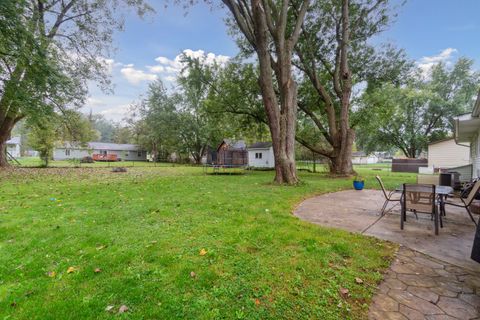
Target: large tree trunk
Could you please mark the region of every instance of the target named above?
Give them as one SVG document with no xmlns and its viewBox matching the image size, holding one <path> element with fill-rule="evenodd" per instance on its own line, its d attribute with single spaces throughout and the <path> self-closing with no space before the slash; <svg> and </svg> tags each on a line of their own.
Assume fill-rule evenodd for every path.
<svg viewBox="0 0 480 320">
<path fill-rule="evenodd" d="M 349 129 L 347 132 L 347 136 L 345 140 L 345 144 L 340 148 L 335 150 L 334 156 L 330 158 L 330 174 L 337 176 L 349 176 L 356 173 L 353 169 L 352 160 L 352 150 L 353 144 L 355 137 L 355 133 L 353 129 Z"/>
<path fill-rule="evenodd" d="M 272 63 L 269 49 L 268 31 L 265 13 L 262 7 L 254 0 L 252 7 L 254 24 L 256 25 L 256 49 L 259 60 L 260 73 L 259 78 L 259 83 L 271 133 L 275 162 L 275 174 L 274 182 L 281 184 L 294 184 L 298 183 L 298 178 L 296 173 L 295 158 L 295 132 L 296 126 L 297 92 L 296 83 L 292 80 L 291 63 L 291 50 L 285 43 L 285 39 L 277 40 L 276 45 L 277 63 Z M 276 78 L 279 84 L 280 104 L 278 101 L 273 80 L 272 65 L 274 65 L 274 70 Z"/>
<path fill-rule="evenodd" d="M 1 137 L 0 140 L 0 168 L 4 168 L 9 166 L 9 164 L 7 160 L 6 153 L 6 145 L 5 141 L 2 141 Z"/>
<path fill-rule="evenodd" d="M 339 136 L 334 149 L 334 156 L 332 159 L 331 173 L 338 175 L 350 175 L 354 173 L 351 160 L 352 152 L 352 148 L 355 136 L 354 130 L 350 128 L 349 119 L 350 102 L 352 89 L 352 77 L 348 61 L 348 55 L 350 43 L 349 0 L 343 0 L 342 5 L 342 18 L 341 22 L 342 28 L 342 37 L 340 43 L 340 63 L 339 68 L 340 74 L 337 73 L 337 79 L 335 80 L 337 84 L 337 94 L 340 99 L 341 105 L 339 124 Z"/>
<path fill-rule="evenodd" d="M 8 162 L 6 152 L 6 141 L 10 138 L 11 134 L 11 132 L 15 124 L 18 120 L 14 119 L 10 117 L 5 117 L 2 123 L 0 120 L 0 168 L 4 167 L 8 167 L 10 165 Z"/>
</svg>

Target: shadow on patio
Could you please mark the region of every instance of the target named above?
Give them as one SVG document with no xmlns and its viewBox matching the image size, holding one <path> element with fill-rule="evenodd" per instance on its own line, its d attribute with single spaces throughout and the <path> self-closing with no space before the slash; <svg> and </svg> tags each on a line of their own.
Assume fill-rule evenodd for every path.
<svg viewBox="0 0 480 320">
<path fill-rule="evenodd" d="M 440 235 L 434 236 L 434 224 L 430 219 L 430 215 L 418 213 L 418 221 L 412 213 L 407 213 L 407 219 L 404 230 L 400 230 L 400 207 L 399 203 L 381 219 L 379 215 L 384 199 L 382 192 L 375 190 L 364 190 L 360 191 L 348 190 L 323 195 L 307 199 L 298 206 L 294 212 L 295 215 L 304 220 L 320 225 L 343 229 L 348 231 L 361 233 L 401 244 L 407 247 L 451 264 L 463 267 L 472 271 L 480 272 L 480 264 L 473 261 L 470 257 L 475 231 L 475 226 L 464 209 L 451 206 L 446 206 L 446 217 L 444 217 L 444 227 L 440 229 Z M 392 207 L 395 203 L 390 203 L 388 208 Z"/>
<path fill-rule="evenodd" d="M 369 310 L 369 319 L 375 320 L 404 319 L 408 320 L 419 319 L 480 319 L 480 265 L 470 259 L 475 231 L 475 227 L 464 209 L 447 206 L 444 226 L 438 236 L 434 236 L 434 225 L 429 215 L 419 214 L 418 221 L 413 214 L 408 214 L 405 229 L 400 231 L 400 207 L 399 203 L 383 217 L 379 215 L 384 199 L 382 191 L 368 190 L 358 191 L 350 190 L 317 196 L 306 200 L 297 207 L 293 214 L 304 220 L 321 225 L 359 233 L 402 244 L 382 283 L 378 287 Z"/>
</svg>

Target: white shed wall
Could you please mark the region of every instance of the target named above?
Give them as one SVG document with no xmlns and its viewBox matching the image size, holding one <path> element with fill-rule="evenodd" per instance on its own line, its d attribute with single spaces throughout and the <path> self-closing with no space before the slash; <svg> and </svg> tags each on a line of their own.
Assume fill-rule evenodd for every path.
<svg viewBox="0 0 480 320">
<path fill-rule="evenodd" d="M 471 163 L 470 160 L 470 148 L 465 146 L 457 145 L 453 139 L 448 140 L 428 145 L 428 166 L 436 168 L 449 168 L 467 165 Z"/>
<path fill-rule="evenodd" d="M 273 150 L 273 148 L 271 147 L 267 149 L 249 149 L 248 152 L 248 163 L 250 167 L 265 168 L 274 168 L 275 164 Z M 255 156 L 256 153 L 261 153 L 263 158 L 259 159 L 258 160 Z"/>
<path fill-rule="evenodd" d="M 9 154 L 15 158 L 17 158 L 21 156 L 20 151 L 20 145 L 16 144 L 7 144 L 7 151 Z"/>
</svg>

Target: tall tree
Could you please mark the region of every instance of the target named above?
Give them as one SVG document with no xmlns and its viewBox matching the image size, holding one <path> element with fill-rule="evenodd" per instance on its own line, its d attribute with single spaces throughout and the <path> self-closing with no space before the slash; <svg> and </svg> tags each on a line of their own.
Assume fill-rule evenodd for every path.
<svg viewBox="0 0 480 320">
<path fill-rule="evenodd" d="M 47 168 L 49 162 L 52 157 L 54 149 L 57 143 L 64 143 L 75 144 L 81 146 L 85 146 L 88 141 L 96 138 L 96 132 L 88 118 L 81 113 L 73 110 L 66 110 L 61 114 L 53 113 L 41 122 L 35 121 L 27 122 L 28 138 L 28 142 L 29 146 L 38 151 L 41 159 Z"/>
<path fill-rule="evenodd" d="M 123 18 L 116 14 L 116 9 L 123 6 L 135 7 L 140 15 L 152 9 L 141 0 L 114 0 L 110 1 L 98 0 L 37 0 L 33 1 L 21 0 L 2 0 L 0 4 L 0 148 L 2 152 L 16 122 L 24 118 L 40 122 L 53 110 L 60 111 L 68 106 L 81 106 L 86 93 L 86 80 L 98 80 L 104 89 L 108 84 L 108 66 L 112 61 L 104 58 L 110 52 L 113 30 L 123 28 Z M 0 167 L 8 165 L 4 152 L 0 153 Z"/>
<path fill-rule="evenodd" d="M 351 109 L 355 85 L 370 79 L 381 77 L 386 78 L 391 77 L 402 71 L 404 59 L 400 64 L 391 58 L 403 55 L 400 51 L 389 48 L 383 52 L 375 49 L 368 41 L 388 26 L 390 14 L 389 0 L 324 0 L 315 2 L 308 14 L 298 43 L 295 49 L 296 56 L 295 63 L 304 76 L 302 83 L 302 97 L 298 106 L 303 114 L 301 132 L 297 137 L 299 142 L 312 151 L 329 159 L 331 173 L 338 175 L 349 175 L 353 173 L 351 158 L 352 147 L 355 139 L 355 130 L 351 120 Z M 396 62 L 390 67 L 386 62 L 392 62 Z"/>
<path fill-rule="evenodd" d="M 137 134 L 137 142 L 151 152 L 155 161 L 165 159 L 176 150 L 178 138 L 179 121 L 176 108 L 176 97 L 169 96 L 162 82 L 158 80 L 150 84 L 145 98 L 137 107 L 137 111 L 139 119 L 135 122 L 135 130 Z"/>
<path fill-rule="evenodd" d="M 405 156 L 413 158 L 425 151 L 429 142 L 451 136 L 453 131 L 453 118 L 457 115 L 470 111 L 480 84 L 480 73 L 473 70 L 473 61 L 465 58 L 460 58 L 451 68 L 442 63 L 435 65 L 428 74 L 419 71 L 410 73 L 410 78 L 408 82 L 400 86 L 391 83 L 373 87 L 365 92 L 359 106 L 361 114 L 358 142 L 361 147 L 368 151 L 379 148 L 389 149 L 393 147 L 401 150 Z"/>
<path fill-rule="evenodd" d="M 295 1 L 283 0 L 279 1 L 257 0 L 222 0 L 231 13 L 236 24 L 258 57 L 259 67 L 259 83 L 271 135 L 275 160 L 275 182 L 279 183 L 296 184 L 298 180 L 295 163 L 295 141 L 297 98 L 297 88 L 292 69 L 292 59 L 294 48 L 297 43 L 307 11 L 310 5 L 310 0 Z"/>
</svg>

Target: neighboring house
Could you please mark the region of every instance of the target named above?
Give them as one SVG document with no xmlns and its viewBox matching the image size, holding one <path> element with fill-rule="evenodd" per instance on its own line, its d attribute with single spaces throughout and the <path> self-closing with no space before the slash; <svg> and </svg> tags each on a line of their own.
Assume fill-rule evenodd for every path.
<svg viewBox="0 0 480 320">
<path fill-rule="evenodd" d="M 21 156 L 21 137 L 17 136 L 12 138 L 6 142 L 7 147 L 6 149 L 7 153 L 11 155 L 12 157 L 17 158 Z"/>
<path fill-rule="evenodd" d="M 228 167 L 229 166 L 235 167 L 238 166 L 248 166 L 248 155 L 245 142 L 242 140 L 237 141 L 229 139 L 224 139 L 217 148 L 216 163 L 214 164 Z"/>
<path fill-rule="evenodd" d="M 428 145 L 428 167 L 436 171 L 439 169 L 447 169 L 457 167 L 465 166 L 470 164 L 470 147 L 468 142 L 464 145 L 460 145 L 456 143 L 454 138 L 449 138 L 447 139 L 441 140 L 433 142 Z"/>
<path fill-rule="evenodd" d="M 362 151 L 357 151 L 359 152 L 352 152 L 352 164 L 373 164 L 378 163 L 379 159 L 377 155 L 373 154 L 366 154 L 366 153 Z"/>
<path fill-rule="evenodd" d="M 138 146 L 131 144 L 121 144 L 97 142 L 90 142 L 85 146 L 75 145 L 67 142 L 55 148 L 53 156 L 54 160 L 82 159 L 87 156 L 92 156 L 96 155 L 109 156 L 114 155 L 118 159 L 126 161 L 147 161 L 147 151 Z"/>
<path fill-rule="evenodd" d="M 274 168 L 275 164 L 273 149 L 271 142 L 258 142 L 251 145 L 247 147 L 248 153 L 248 163 L 250 167 L 263 168 Z"/>
<path fill-rule="evenodd" d="M 469 146 L 470 150 L 470 162 L 472 165 L 472 177 L 480 177 L 480 141 L 479 137 L 480 133 L 480 90 L 478 96 L 471 113 L 461 115 L 455 118 L 454 128 L 455 136 L 455 142 L 460 145 Z"/>
</svg>

